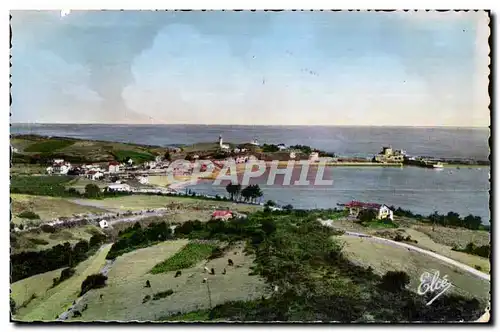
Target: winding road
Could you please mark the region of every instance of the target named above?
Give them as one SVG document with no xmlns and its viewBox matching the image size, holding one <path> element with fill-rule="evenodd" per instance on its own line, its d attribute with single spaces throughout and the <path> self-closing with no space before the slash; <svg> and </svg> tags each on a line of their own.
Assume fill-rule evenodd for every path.
<svg viewBox="0 0 500 332">
<path fill-rule="evenodd" d="M 484 280 L 490 281 L 490 275 L 477 270 L 476 269 L 444 256 L 431 251 L 427 250 L 408 244 L 387 239 L 366 234 L 354 232 L 346 231 L 344 235 L 364 238 L 368 240 L 387 244 L 406 248 L 411 251 L 419 252 L 435 258 L 449 264 L 454 266 L 460 269 L 468 272 Z"/>
</svg>

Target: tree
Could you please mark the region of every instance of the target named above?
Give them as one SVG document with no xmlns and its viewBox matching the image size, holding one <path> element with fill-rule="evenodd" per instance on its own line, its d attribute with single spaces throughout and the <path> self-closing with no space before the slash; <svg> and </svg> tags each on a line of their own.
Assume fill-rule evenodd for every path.
<svg viewBox="0 0 500 332">
<path fill-rule="evenodd" d="M 97 198 L 101 197 L 101 191 L 99 187 L 97 185 L 93 184 L 87 184 L 85 187 L 85 196 L 88 198 Z"/>
<path fill-rule="evenodd" d="M 229 183 L 226 187 L 226 191 L 230 194 L 231 198 L 231 200 L 234 200 L 234 197 L 240 196 L 239 195 L 241 191 L 241 185 L 239 184 L 235 184 Z"/>
<path fill-rule="evenodd" d="M 272 200 L 268 200 L 265 204 L 265 206 L 272 207 L 277 205 L 276 202 L 275 202 Z"/>
<path fill-rule="evenodd" d="M 372 209 L 363 209 L 365 210 L 361 210 L 358 215 L 358 219 L 362 222 L 369 222 L 375 219 L 376 217 L 376 212 Z"/>
<path fill-rule="evenodd" d="M 171 156 L 170 151 L 167 150 L 164 155 L 164 159 L 168 161 L 171 161 Z"/>
<path fill-rule="evenodd" d="M 248 186 L 241 190 L 241 195 L 244 199 L 245 203 L 246 202 L 251 198 L 252 191 L 251 186 Z"/>
</svg>

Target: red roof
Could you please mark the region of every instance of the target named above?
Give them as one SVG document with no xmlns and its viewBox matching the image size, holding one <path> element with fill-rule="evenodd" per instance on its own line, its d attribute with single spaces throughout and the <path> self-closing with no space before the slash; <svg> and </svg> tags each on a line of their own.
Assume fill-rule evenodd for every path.
<svg viewBox="0 0 500 332">
<path fill-rule="evenodd" d="M 226 210 L 217 210 L 219 211 L 214 211 L 212 215 L 212 217 L 224 217 L 230 215 L 232 216 L 232 211 Z"/>
<path fill-rule="evenodd" d="M 343 205 L 346 207 L 351 207 L 370 208 L 376 208 L 376 209 L 380 208 L 381 204 L 375 203 L 368 203 L 356 201 L 352 201 Z"/>
<path fill-rule="evenodd" d="M 120 163 L 116 161 L 111 161 L 110 163 L 109 161 L 109 166 L 116 166 L 120 165 Z"/>
</svg>

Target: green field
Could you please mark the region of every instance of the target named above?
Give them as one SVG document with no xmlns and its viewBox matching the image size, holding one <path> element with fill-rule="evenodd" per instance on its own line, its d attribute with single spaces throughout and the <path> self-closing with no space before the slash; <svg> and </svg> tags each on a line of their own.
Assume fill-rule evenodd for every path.
<svg viewBox="0 0 500 332">
<path fill-rule="evenodd" d="M 24 151 L 27 152 L 35 152 L 48 153 L 68 147 L 76 143 L 72 140 L 54 139 L 49 139 L 49 140 L 32 144 L 25 148 Z"/>
<path fill-rule="evenodd" d="M 126 161 L 127 157 L 132 159 L 134 163 L 138 164 L 147 161 L 155 160 L 155 156 L 149 153 L 133 151 L 131 150 L 116 150 L 112 152 L 114 153 L 113 154 L 118 161 Z"/>
<path fill-rule="evenodd" d="M 129 156 L 137 163 L 147 160 L 151 160 L 158 154 L 163 155 L 165 152 L 165 148 L 155 146 L 151 146 L 114 142 L 85 140 L 62 138 L 50 138 L 33 135 L 14 135 L 10 141 L 12 146 L 20 151 L 16 155 L 17 162 L 22 163 L 29 163 L 31 157 L 35 157 L 38 153 L 43 159 L 42 164 L 47 164 L 51 159 L 58 158 L 62 158 L 71 162 L 103 162 L 118 159 L 122 159 Z"/>
<path fill-rule="evenodd" d="M 70 176 L 11 176 L 10 191 L 12 193 L 52 196 L 70 196 L 66 191 L 66 184 L 74 178 Z"/>
<path fill-rule="evenodd" d="M 203 243 L 190 243 L 187 245 L 174 255 L 170 257 L 166 260 L 160 263 L 153 267 L 151 271 L 152 274 L 156 274 L 163 273 L 171 271 L 175 271 L 192 267 L 194 265 L 200 261 L 209 257 L 213 250 L 216 246 L 211 244 Z"/>
</svg>

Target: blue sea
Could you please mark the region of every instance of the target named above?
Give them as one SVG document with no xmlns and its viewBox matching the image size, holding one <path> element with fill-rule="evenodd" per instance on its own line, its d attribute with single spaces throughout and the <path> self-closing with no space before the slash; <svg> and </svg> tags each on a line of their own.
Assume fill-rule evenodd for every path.
<svg viewBox="0 0 500 332">
<path fill-rule="evenodd" d="M 12 124 L 10 134 L 33 134 L 125 142 L 165 146 L 203 142 L 215 142 L 221 134 L 225 142 L 242 143 L 256 138 L 262 143 L 283 143 L 287 145 L 303 144 L 342 156 L 370 157 L 379 152 L 382 146 L 390 145 L 395 149 L 402 149 L 413 156 L 431 156 L 441 158 L 470 158 L 482 160 L 488 159 L 489 151 L 488 139 L 490 134 L 489 129 L 469 128 L 361 127 L 311 126 L 230 126 L 208 125 L 145 125 L 63 124 Z M 490 218 L 489 205 L 489 167 L 462 167 L 458 168 L 447 168 L 441 171 L 412 167 L 397 168 L 353 167 L 336 167 L 329 170 L 334 181 L 333 185 L 328 187 L 272 186 L 262 185 L 265 200 L 269 199 L 302 208 L 329 208 L 350 200 L 376 202 L 398 206 L 423 214 L 454 211 L 464 215 L 480 215 L 484 223 L 488 223 Z M 215 187 L 207 183 L 201 183 L 195 186 L 197 192 L 225 194 L 225 187 Z"/>
</svg>

